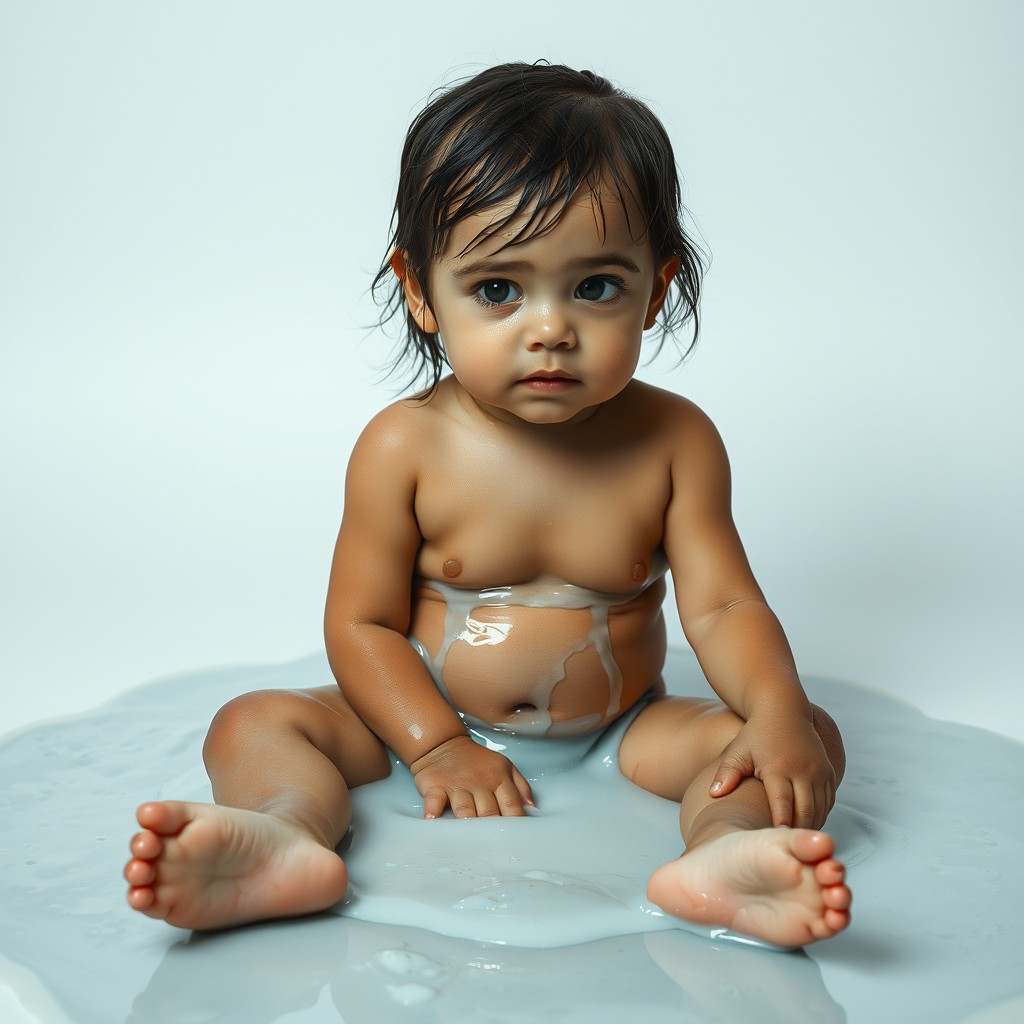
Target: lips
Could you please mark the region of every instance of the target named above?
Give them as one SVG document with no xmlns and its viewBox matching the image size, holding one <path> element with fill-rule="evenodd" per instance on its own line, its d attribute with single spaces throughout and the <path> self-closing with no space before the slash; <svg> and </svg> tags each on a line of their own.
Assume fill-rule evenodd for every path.
<svg viewBox="0 0 1024 1024">
<path fill-rule="evenodd" d="M 581 382 L 567 372 L 559 370 L 539 370 L 520 380 L 521 384 L 533 391 L 553 393 L 567 391 Z"/>
<path fill-rule="evenodd" d="M 541 369 L 533 372 L 522 380 L 527 381 L 550 381 L 555 380 L 572 381 L 577 380 L 569 372 L 558 369 Z"/>
</svg>

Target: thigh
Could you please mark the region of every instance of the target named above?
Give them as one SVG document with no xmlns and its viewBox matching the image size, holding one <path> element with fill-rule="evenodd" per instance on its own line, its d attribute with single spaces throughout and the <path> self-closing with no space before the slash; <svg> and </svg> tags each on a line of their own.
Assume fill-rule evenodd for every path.
<svg viewBox="0 0 1024 1024">
<path fill-rule="evenodd" d="M 336 765 L 350 787 L 380 780 L 390 775 L 390 756 L 385 745 L 368 727 L 347 701 L 336 684 L 296 691 L 313 705 L 324 709 L 314 715 L 316 724 L 326 726 L 326 732 L 316 737 L 317 746 Z"/>
<path fill-rule="evenodd" d="M 385 778 L 391 772 L 388 750 L 348 703 L 336 685 L 290 690 L 281 689 L 253 691 L 235 698 L 217 713 L 207 738 L 207 755 L 220 750 L 229 757 L 238 752 L 239 747 L 261 746 L 264 761 L 272 761 L 294 759 L 299 744 L 311 745 L 335 766 L 350 788 Z"/>
<path fill-rule="evenodd" d="M 730 743 L 743 723 L 738 716 L 718 700 L 667 696 L 654 699 L 638 716 L 626 732 L 619 749 L 619 766 L 624 775 L 642 788 L 665 798 L 680 801 L 691 783 Z"/>
</svg>

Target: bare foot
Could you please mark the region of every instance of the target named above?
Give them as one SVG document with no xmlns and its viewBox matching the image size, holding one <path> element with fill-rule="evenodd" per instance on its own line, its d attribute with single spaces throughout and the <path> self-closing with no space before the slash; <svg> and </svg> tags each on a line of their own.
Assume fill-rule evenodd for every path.
<svg viewBox="0 0 1024 1024">
<path fill-rule="evenodd" d="M 835 935 L 849 924 L 851 893 L 845 884 L 845 867 L 832 857 L 835 842 L 825 833 L 802 829 L 775 828 L 727 833 L 689 848 L 680 858 L 657 869 L 648 882 L 648 899 L 668 913 L 693 923 L 725 927 L 779 946 L 797 947 Z"/>
<path fill-rule="evenodd" d="M 341 859 L 306 833 L 270 815 L 216 805 L 169 801 L 143 804 L 136 814 L 142 829 L 130 842 L 132 856 L 123 873 L 129 883 L 128 904 L 135 910 L 179 927 L 202 930 L 227 927 L 257 920 L 310 913 L 327 908 L 341 899 L 347 886 L 347 871 Z"/>
</svg>

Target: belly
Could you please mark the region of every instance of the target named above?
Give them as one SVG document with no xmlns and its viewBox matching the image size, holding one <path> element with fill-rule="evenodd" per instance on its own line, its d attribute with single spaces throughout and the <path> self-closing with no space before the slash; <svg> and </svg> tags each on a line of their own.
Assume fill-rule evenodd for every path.
<svg viewBox="0 0 1024 1024">
<path fill-rule="evenodd" d="M 615 719 L 659 682 L 665 651 L 665 631 L 661 608 L 665 584 L 659 579 L 640 594 L 618 597 L 596 593 L 559 582 L 544 581 L 481 592 L 463 590 L 442 584 L 425 584 L 415 602 L 411 634 L 426 652 L 435 681 L 458 711 L 495 729 L 529 735 L 567 735 L 591 731 Z"/>
</svg>

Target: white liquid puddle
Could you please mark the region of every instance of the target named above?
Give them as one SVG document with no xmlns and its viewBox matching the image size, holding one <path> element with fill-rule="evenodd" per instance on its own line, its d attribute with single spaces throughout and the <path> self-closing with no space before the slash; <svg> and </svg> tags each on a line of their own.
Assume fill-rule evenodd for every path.
<svg viewBox="0 0 1024 1024">
<path fill-rule="evenodd" d="M 846 737 L 850 767 L 830 824 L 855 892 L 853 927 L 838 938 L 795 955 L 770 953 L 690 935 L 643 904 L 643 887 L 650 869 L 679 852 L 675 807 L 629 786 L 602 750 L 575 773 L 542 775 L 534 787 L 540 809 L 528 818 L 425 822 L 412 781 L 400 774 L 356 793 L 357 817 L 349 853 L 354 892 L 332 913 L 205 936 L 178 931 L 127 910 L 121 873 L 135 805 L 154 796 L 209 797 L 198 754 L 208 721 L 231 695 L 259 687 L 320 685 L 331 678 L 322 657 L 287 666 L 198 674 L 140 688 L 87 715 L 26 730 L 0 744 L 0 976 L 40 1022 L 163 1024 L 171 1021 L 310 1022 L 418 1020 L 534 1022 L 793 1021 L 1001 1022 L 1024 995 L 1020 961 L 1024 899 L 1024 823 L 1018 814 L 1024 747 L 979 730 L 935 722 L 882 695 L 847 685 L 807 680 L 811 697 L 832 710 Z M 707 693 L 690 657 L 671 651 L 666 677 L 671 693 Z"/>
</svg>

